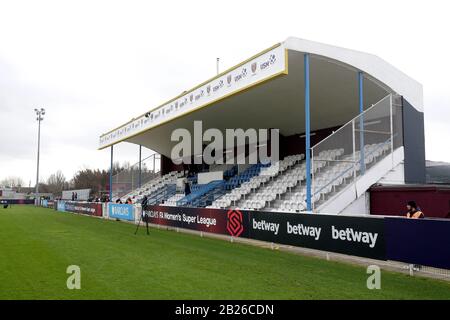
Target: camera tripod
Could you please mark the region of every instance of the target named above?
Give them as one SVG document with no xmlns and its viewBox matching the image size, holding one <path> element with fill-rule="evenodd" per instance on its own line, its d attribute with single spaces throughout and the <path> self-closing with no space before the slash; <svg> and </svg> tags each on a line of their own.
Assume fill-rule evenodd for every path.
<svg viewBox="0 0 450 320">
<path fill-rule="evenodd" d="M 136 235 L 140 226 L 142 220 L 144 220 L 146 224 L 146 229 L 147 235 L 149 235 L 148 218 L 148 217 L 147 213 L 143 210 L 141 215 L 140 216 L 139 223 L 138 221 L 137 227 L 134 234 Z"/>
</svg>

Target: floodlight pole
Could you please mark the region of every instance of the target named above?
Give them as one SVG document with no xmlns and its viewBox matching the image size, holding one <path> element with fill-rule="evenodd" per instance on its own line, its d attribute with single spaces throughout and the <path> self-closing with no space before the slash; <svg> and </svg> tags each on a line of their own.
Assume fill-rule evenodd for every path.
<svg viewBox="0 0 450 320">
<path fill-rule="evenodd" d="M 305 114 L 305 139 L 306 137 L 305 145 L 306 167 L 306 195 L 307 211 L 312 213 L 311 192 L 311 174 L 310 135 L 310 57 L 308 53 L 304 53 L 304 87 L 305 93 L 304 100 Z"/>
<path fill-rule="evenodd" d="M 217 76 L 219 73 L 219 64 L 220 58 L 216 58 L 216 68 Z"/>
<path fill-rule="evenodd" d="M 46 109 L 43 108 L 39 109 L 34 109 L 34 110 L 36 114 L 36 119 L 38 122 L 38 138 L 37 159 L 37 171 L 36 176 L 35 197 L 35 205 L 39 205 L 39 196 L 38 198 L 39 190 L 39 175 L 40 155 L 40 134 L 41 122 L 43 119 L 43 115 L 45 114 L 45 110 Z"/>
</svg>

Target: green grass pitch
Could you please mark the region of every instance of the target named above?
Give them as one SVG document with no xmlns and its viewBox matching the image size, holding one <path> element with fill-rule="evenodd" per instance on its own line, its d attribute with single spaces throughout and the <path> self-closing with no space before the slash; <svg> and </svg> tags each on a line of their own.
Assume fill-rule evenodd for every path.
<svg viewBox="0 0 450 320">
<path fill-rule="evenodd" d="M 134 225 L 28 206 L 14 206 L 9 209 L 0 209 L 0 299 L 450 299 L 450 283 L 383 271 L 380 290 L 370 290 L 366 288 L 367 273 L 363 267 L 303 256 L 284 252 L 164 230 L 151 229 L 148 237 L 142 229 L 134 236 Z M 70 265 L 78 265 L 81 269 L 81 290 L 69 290 L 66 286 L 68 275 L 65 269 Z"/>
</svg>

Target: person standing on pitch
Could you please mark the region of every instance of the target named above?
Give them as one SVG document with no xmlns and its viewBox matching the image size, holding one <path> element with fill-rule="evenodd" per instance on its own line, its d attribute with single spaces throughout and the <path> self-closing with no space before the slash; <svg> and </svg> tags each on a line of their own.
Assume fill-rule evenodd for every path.
<svg viewBox="0 0 450 320">
<path fill-rule="evenodd" d="M 407 211 L 408 209 L 406 216 L 408 218 L 417 219 L 424 218 L 424 214 L 417 206 L 416 202 L 414 201 L 409 201 L 407 204 Z"/>
<path fill-rule="evenodd" d="M 142 220 L 146 223 L 146 227 L 147 235 L 149 235 L 148 219 L 148 215 L 146 211 L 148 207 L 148 200 L 147 195 L 144 195 L 143 199 L 141 201 L 142 211 L 139 222 L 138 221 L 137 226 L 135 231 L 135 235 L 136 235 L 140 225 L 140 223 Z"/>
<path fill-rule="evenodd" d="M 145 211 L 147 207 L 147 203 L 148 199 L 147 195 L 144 195 L 143 199 L 141 201 L 142 211 Z"/>
</svg>

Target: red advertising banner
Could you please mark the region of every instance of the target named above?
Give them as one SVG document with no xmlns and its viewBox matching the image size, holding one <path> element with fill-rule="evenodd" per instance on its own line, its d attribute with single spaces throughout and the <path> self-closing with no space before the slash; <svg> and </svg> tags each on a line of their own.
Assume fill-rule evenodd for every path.
<svg viewBox="0 0 450 320">
<path fill-rule="evenodd" d="M 69 212 L 73 212 L 83 214 L 95 216 L 99 216 L 99 217 L 103 215 L 103 207 L 101 203 L 76 202 L 65 201 L 65 211 Z"/>
<path fill-rule="evenodd" d="M 248 222 L 248 213 L 235 210 L 223 210 L 200 208 L 171 207 L 165 206 L 149 206 L 147 212 L 150 223 L 162 225 L 212 233 L 230 235 L 238 237 L 241 236 L 247 236 L 248 230 L 247 226 Z"/>
</svg>

